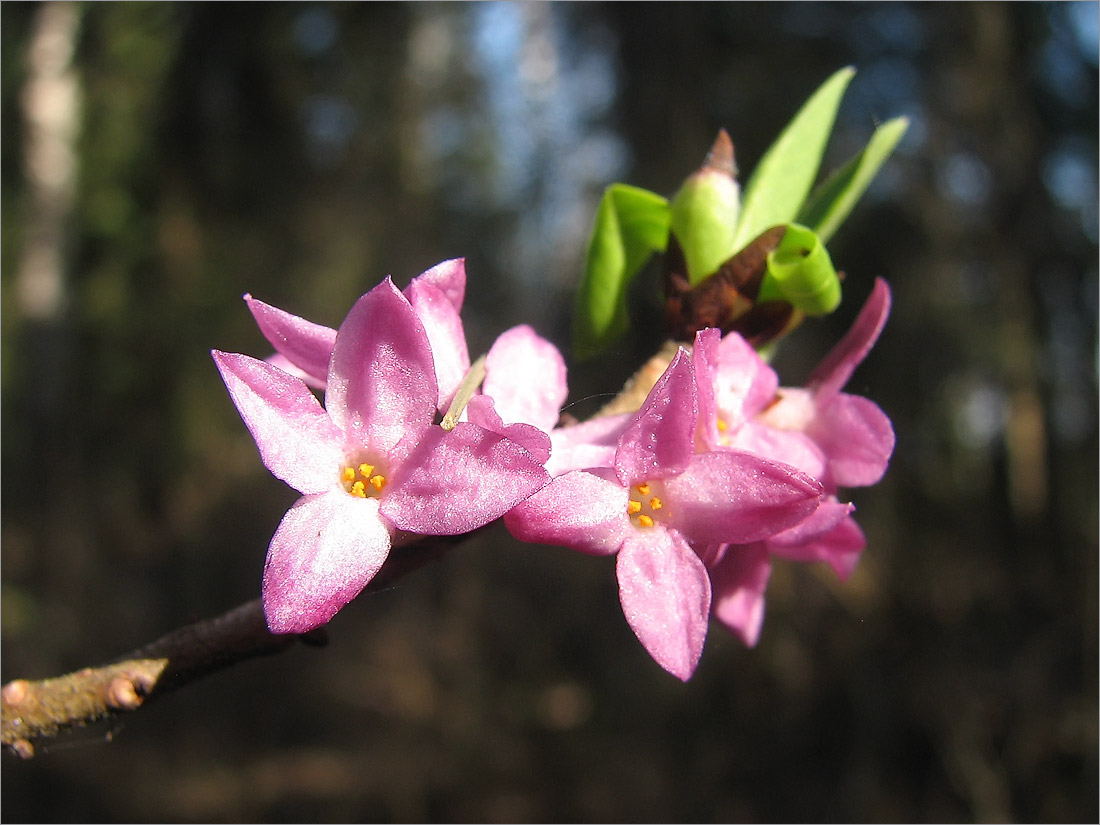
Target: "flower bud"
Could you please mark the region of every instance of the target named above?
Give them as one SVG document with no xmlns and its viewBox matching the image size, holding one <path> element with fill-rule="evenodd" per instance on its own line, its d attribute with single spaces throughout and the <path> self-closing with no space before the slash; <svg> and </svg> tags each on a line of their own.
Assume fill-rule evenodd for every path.
<svg viewBox="0 0 1100 825">
<path fill-rule="evenodd" d="M 694 285 L 713 273 L 736 252 L 733 248 L 735 230 L 740 204 L 740 188 L 737 182 L 732 143 L 727 133 L 721 130 L 702 167 L 686 179 L 671 203 L 671 230 L 682 249 L 690 283 Z"/>
</svg>

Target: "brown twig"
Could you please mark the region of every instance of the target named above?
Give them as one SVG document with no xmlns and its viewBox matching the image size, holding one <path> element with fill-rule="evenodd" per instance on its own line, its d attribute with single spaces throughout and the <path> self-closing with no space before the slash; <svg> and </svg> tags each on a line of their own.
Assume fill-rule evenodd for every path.
<svg viewBox="0 0 1100 825">
<path fill-rule="evenodd" d="M 106 665 L 85 668 L 59 677 L 37 680 L 16 679 L 0 688 L 0 744 L 23 759 L 33 757 L 35 741 L 52 738 L 67 730 L 142 707 L 148 701 L 199 678 L 250 658 L 282 652 L 299 641 L 320 647 L 328 640 L 323 627 L 302 635 L 276 635 L 268 631 L 260 600 L 253 600 L 215 618 L 186 625 Z M 437 558 L 456 543 L 474 534 L 421 538 L 415 543 L 404 543 L 399 536 L 389 559 L 363 593 L 374 592 L 390 586 L 393 581 Z"/>
</svg>

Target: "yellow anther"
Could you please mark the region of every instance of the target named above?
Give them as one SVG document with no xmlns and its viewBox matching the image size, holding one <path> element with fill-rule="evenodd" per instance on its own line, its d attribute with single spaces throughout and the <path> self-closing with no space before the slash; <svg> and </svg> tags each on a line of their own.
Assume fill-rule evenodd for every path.
<svg viewBox="0 0 1100 825">
<path fill-rule="evenodd" d="M 655 510 L 659 510 L 663 507 L 663 503 L 661 499 L 656 496 L 649 501 L 649 505 L 651 509 Z"/>
<path fill-rule="evenodd" d="M 639 492 L 640 495 L 645 496 L 649 495 L 651 489 L 649 483 L 641 483 L 643 484 L 636 485 L 635 489 Z"/>
<path fill-rule="evenodd" d="M 717 418 L 717 427 L 718 431 L 723 432 L 727 431 L 727 423 L 721 418 Z"/>
<path fill-rule="evenodd" d="M 634 515 L 640 512 L 642 508 L 641 502 L 636 500 L 632 499 L 628 501 L 628 515 Z"/>
<path fill-rule="evenodd" d="M 355 481 L 352 485 L 349 491 L 351 495 L 362 498 L 366 498 L 366 492 L 364 483 L 361 481 Z"/>
<path fill-rule="evenodd" d="M 377 474 L 370 477 L 369 482 L 376 491 L 381 491 L 386 484 L 386 478 L 379 474 Z"/>
<path fill-rule="evenodd" d="M 343 468 L 341 475 L 342 480 L 346 483 L 349 483 L 355 480 L 355 471 L 351 466 Z"/>
<path fill-rule="evenodd" d="M 362 463 L 358 465 L 358 470 L 361 476 L 365 479 L 369 479 L 373 473 L 376 466 L 368 463 Z"/>
<path fill-rule="evenodd" d="M 654 523 L 653 519 L 647 515 L 642 515 L 638 516 L 638 522 L 639 526 L 647 528 L 652 527 Z"/>
</svg>

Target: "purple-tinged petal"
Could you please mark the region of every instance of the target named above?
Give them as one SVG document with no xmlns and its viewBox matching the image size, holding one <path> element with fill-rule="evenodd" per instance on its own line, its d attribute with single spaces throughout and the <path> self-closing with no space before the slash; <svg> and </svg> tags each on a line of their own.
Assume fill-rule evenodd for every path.
<svg viewBox="0 0 1100 825">
<path fill-rule="evenodd" d="M 830 565 L 841 581 L 847 580 L 855 568 L 866 543 L 864 535 L 853 517 L 849 516 L 842 520 L 830 531 L 803 544 L 794 545 L 778 544 L 771 540 L 766 543 L 773 556 L 796 562 L 824 562 Z"/>
<path fill-rule="evenodd" d="M 813 514 L 798 524 L 769 538 L 767 544 L 769 548 L 794 547 L 804 545 L 829 533 L 856 510 L 853 504 L 838 501 L 834 496 L 830 496 L 821 502 Z"/>
<path fill-rule="evenodd" d="M 258 300 L 247 294 L 243 297 L 261 332 L 275 350 L 306 375 L 311 386 L 324 388 L 328 373 L 331 356 L 336 336 L 336 330 L 306 320 Z"/>
<path fill-rule="evenodd" d="M 620 481 L 625 486 L 641 481 L 663 478 L 681 472 L 691 459 L 695 450 L 695 431 L 698 418 L 697 389 L 690 358 L 684 349 L 680 348 L 668 367 L 656 383 L 633 420 L 629 423 L 621 436 L 615 460 L 615 468 Z"/>
<path fill-rule="evenodd" d="M 682 474 L 664 480 L 666 521 L 669 525 L 677 529 L 693 544 L 747 543 L 767 538 L 799 523 L 817 508 L 823 489 L 816 480 L 786 465 L 768 461 L 747 452 L 726 450 L 697 454 Z"/>
<path fill-rule="evenodd" d="M 263 577 L 263 606 L 269 629 L 274 633 L 304 633 L 325 623 L 345 605 L 357 596 L 378 571 L 388 556 L 392 535 L 391 528 L 378 513 L 378 499 L 359 499 L 340 491 L 301 498 L 285 515 L 270 544 Z"/>
<path fill-rule="evenodd" d="M 667 671 L 685 682 L 692 676 L 700 659 L 707 632 L 711 598 L 710 580 L 703 563 L 681 536 L 674 531 L 656 527 L 628 532 L 617 558 L 616 568 L 621 604 L 628 623 L 650 655 Z"/>
<path fill-rule="evenodd" d="M 754 421 L 747 421 L 726 440 L 729 447 L 750 452 L 769 460 L 789 465 L 816 479 L 824 479 L 828 463 L 827 457 L 820 446 L 811 438 L 802 432 L 777 429 L 759 424 Z"/>
<path fill-rule="evenodd" d="M 806 386 L 815 391 L 822 402 L 826 401 L 843 388 L 856 368 L 866 356 L 881 333 L 890 311 L 891 297 L 890 290 L 885 280 L 877 277 L 872 291 L 853 325 L 842 339 L 814 370 Z"/>
<path fill-rule="evenodd" d="M 768 406 L 774 399 L 779 387 L 778 375 L 749 343 L 738 333 L 730 333 L 723 338 L 718 351 L 719 370 L 716 379 L 716 397 L 721 408 L 733 410 L 739 402 L 742 414 L 747 419 Z"/>
<path fill-rule="evenodd" d="M 457 310 L 444 292 L 421 277 L 413 280 L 403 292 L 423 324 L 432 351 L 439 390 L 437 405 L 441 411 L 445 411 L 470 367 L 470 362 L 463 326 Z"/>
<path fill-rule="evenodd" d="M 830 404 L 820 409 L 806 432 L 828 454 L 830 479 L 839 487 L 851 487 L 873 485 L 881 479 L 886 470 L 895 445 L 895 434 L 890 420 L 875 403 L 863 397 L 838 393 Z"/>
<path fill-rule="evenodd" d="M 557 347 L 537 334 L 530 326 L 520 325 L 505 332 L 498 337 L 488 352 L 483 392 L 494 399 L 498 413 L 508 423 L 520 422 L 529 424 L 549 433 L 557 422 L 567 394 L 565 363 Z"/>
<path fill-rule="evenodd" d="M 627 512 L 628 492 L 606 471 L 602 474 L 575 470 L 559 477 L 505 514 L 504 521 L 511 534 L 521 541 L 562 546 L 595 555 L 608 555 L 617 551 L 630 528 Z"/>
<path fill-rule="evenodd" d="M 339 465 L 342 460 L 343 435 L 305 384 L 270 364 L 241 354 L 215 351 L 212 355 L 233 401 L 257 444 L 264 464 L 274 475 L 303 494 L 318 493 L 337 487 Z"/>
<path fill-rule="evenodd" d="M 469 423 L 458 423 L 451 433 L 433 426 L 419 439 L 419 443 L 393 477 L 382 498 L 382 514 L 402 530 L 429 535 L 448 535 L 465 533 L 491 522 L 546 485 L 550 479 L 541 463 L 517 443 Z"/>
<path fill-rule="evenodd" d="M 738 333 L 730 333 L 716 342 L 706 340 L 703 353 L 692 352 L 696 358 L 697 380 L 701 387 L 705 381 L 698 373 L 700 359 L 705 360 L 709 367 L 709 379 L 718 417 L 725 434 L 735 432 L 744 422 L 773 402 L 778 388 L 778 378 L 775 372 Z"/>
<path fill-rule="evenodd" d="M 554 429 L 550 434 L 552 446 L 551 455 L 546 466 L 551 475 L 555 477 L 574 470 L 594 468 L 613 468 L 618 442 L 624 428 L 632 418 L 631 412 L 599 417 L 582 423 Z"/>
<path fill-rule="evenodd" d="M 706 328 L 697 332 L 692 350 L 692 361 L 696 378 L 698 413 L 697 435 L 707 449 L 716 449 L 720 444 L 720 412 L 717 405 L 714 388 L 714 379 L 717 367 L 716 362 L 718 345 L 721 341 L 721 332 L 715 328 Z M 724 420 L 721 426 L 725 426 Z"/>
<path fill-rule="evenodd" d="M 750 648 L 757 644 L 765 613 L 765 592 L 772 568 L 767 549 L 762 542 L 748 544 L 728 546 L 718 561 L 710 567 L 715 617 Z"/>
<path fill-rule="evenodd" d="M 466 283 L 465 258 L 457 258 L 444 261 L 429 269 L 414 278 L 412 283 L 429 284 L 442 291 L 457 312 L 461 311 L 463 305 Z"/>
<path fill-rule="evenodd" d="M 486 395 L 478 395 L 471 398 L 466 409 L 470 423 L 509 439 L 528 451 L 536 460 L 543 464 L 549 459 L 551 447 L 550 437 L 542 430 L 529 424 L 520 423 L 505 425 L 495 409 L 493 399 Z"/>
<path fill-rule="evenodd" d="M 280 369 L 293 377 L 303 381 L 309 387 L 323 391 L 325 387 L 325 380 L 318 380 L 295 365 L 280 353 L 274 353 L 263 360 Z"/>
<path fill-rule="evenodd" d="M 326 408 L 336 424 L 346 432 L 349 446 L 357 445 L 399 461 L 401 457 L 392 451 L 405 436 L 413 437 L 430 426 L 435 415 L 438 396 L 432 353 L 423 325 L 408 301 L 388 278 L 357 301 L 339 329 L 333 354 L 326 393 Z"/>
</svg>

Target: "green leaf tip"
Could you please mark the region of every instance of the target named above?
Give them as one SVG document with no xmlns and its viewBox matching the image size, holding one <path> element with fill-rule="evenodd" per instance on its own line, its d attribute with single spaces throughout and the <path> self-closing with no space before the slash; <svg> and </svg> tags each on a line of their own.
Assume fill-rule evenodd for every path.
<svg viewBox="0 0 1100 825">
<path fill-rule="evenodd" d="M 582 358 L 596 354 L 625 332 L 628 325 L 626 291 L 633 278 L 644 266 L 651 255 L 667 248 L 670 219 L 668 201 L 656 193 L 617 182 L 606 189 L 599 205 L 587 252 L 584 274 L 576 295 L 573 327 L 574 353 Z"/>
<path fill-rule="evenodd" d="M 814 229 L 824 244 L 829 241 L 868 188 L 878 171 L 900 141 L 909 126 L 909 118 L 899 117 L 885 122 L 876 129 L 865 148 L 827 178 L 814 192 L 807 201 L 798 218 L 799 222 Z"/>
<path fill-rule="evenodd" d="M 825 315 L 835 310 L 841 301 L 840 279 L 823 242 L 810 228 L 796 224 L 790 224 L 777 247 L 767 255 L 767 269 L 757 296 L 758 303 L 774 300 L 785 301 L 808 315 Z"/>
<path fill-rule="evenodd" d="M 792 222 L 796 219 L 816 178 L 841 100 L 855 72 L 855 68 L 849 66 L 838 71 L 825 81 L 805 103 L 760 160 L 746 185 L 733 248 L 738 250 L 770 226 Z"/>
</svg>

